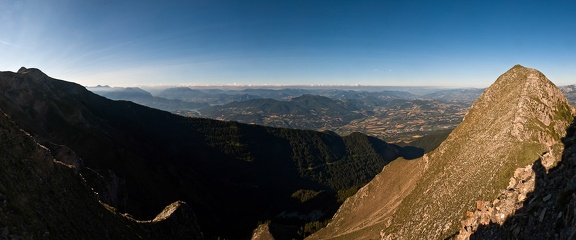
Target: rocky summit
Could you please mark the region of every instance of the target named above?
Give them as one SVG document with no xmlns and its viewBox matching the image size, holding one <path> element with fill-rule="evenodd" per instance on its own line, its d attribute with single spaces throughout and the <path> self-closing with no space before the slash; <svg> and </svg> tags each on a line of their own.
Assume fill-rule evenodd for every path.
<svg viewBox="0 0 576 240">
<path fill-rule="evenodd" d="M 382 172 L 342 205 L 328 226 L 310 237 L 312 239 L 338 238 L 357 239 L 424 239 L 467 238 L 481 226 L 488 224 L 498 226 L 505 223 L 524 202 L 532 198 L 544 202 L 550 202 L 559 196 L 544 192 L 535 197 L 530 193 L 534 188 L 538 189 L 538 175 L 556 171 L 560 167 L 565 145 L 562 141 L 573 119 L 574 111 L 558 88 L 537 70 L 516 65 L 497 79 L 495 83 L 484 92 L 471 108 L 461 123 L 437 149 L 416 160 L 396 160 L 385 167 Z M 562 220 L 562 215 L 554 210 L 555 217 L 548 213 L 552 211 L 540 203 L 528 213 L 537 214 L 536 218 L 521 218 L 510 225 L 507 232 L 501 229 L 483 230 L 486 236 L 508 236 L 503 233 L 515 233 L 517 227 L 532 221 L 542 221 L 554 217 Z M 571 191 L 562 195 L 564 204 L 573 201 Z M 567 222 L 573 221 L 574 217 L 563 215 Z"/>
</svg>

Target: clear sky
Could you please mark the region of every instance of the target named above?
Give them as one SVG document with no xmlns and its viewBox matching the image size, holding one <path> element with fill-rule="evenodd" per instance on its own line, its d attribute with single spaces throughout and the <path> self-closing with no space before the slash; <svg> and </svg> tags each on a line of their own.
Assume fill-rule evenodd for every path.
<svg viewBox="0 0 576 240">
<path fill-rule="evenodd" d="M 232 84 L 330 84 L 458 86 L 486 87 L 515 63 L 539 69 L 558 85 L 576 84 L 576 1 L 480 1 L 476 0 L 390 1 L 285 0 L 189 1 L 57 0 L 0 0 L 0 71 L 16 71 L 22 66 L 39 68 L 50 76 L 87 85 L 106 84 L 116 86 L 163 84 L 215 85 Z"/>
</svg>

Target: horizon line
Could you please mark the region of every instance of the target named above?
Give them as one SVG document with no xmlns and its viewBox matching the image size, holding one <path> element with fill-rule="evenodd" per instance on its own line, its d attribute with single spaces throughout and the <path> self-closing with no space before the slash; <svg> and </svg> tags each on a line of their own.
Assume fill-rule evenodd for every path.
<svg viewBox="0 0 576 240">
<path fill-rule="evenodd" d="M 385 88 L 440 88 L 463 89 L 480 89 L 487 88 L 487 86 L 456 86 L 434 85 L 383 85 L 361 84 L 142 84 L 119 86 L 112 86 L 107 84 L 103 85 L 98 84 L 94 86 L 83 85 L 84 87 L 89 88 L 105 87 L 114 88 L 144 87 L 154 88 L 171 87 L 183 87 L 198 88 L 215 87 L 238 88 L 292 88 L 296 87 L 317 88 L 327 88 L 334 87 L 345 88 L 343 87 L 354 88 L 376 87 Z"/>
</svg>

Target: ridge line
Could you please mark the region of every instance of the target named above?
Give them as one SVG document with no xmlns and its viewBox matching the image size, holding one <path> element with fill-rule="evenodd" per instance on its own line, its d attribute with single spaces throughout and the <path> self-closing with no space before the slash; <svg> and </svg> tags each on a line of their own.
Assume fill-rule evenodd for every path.
<svg viewBox="0 0 576 240">
<path fill-rule="evenodd" d="M 527 69 L 531 72 L 527 75 L 518 100 L 518 104 L 516 106 L 517 110 L 514 115 L 514 119 L 513 124 L 511 131 L 511 135 L 521 142 L 526 140 L 522 138 L 520 133 L 524 130 L 525 118 L 523 110 L 526 104 L 527 98 L 528 87 L 530 86 L 533 81 L 537 79 L 532 69 Z"/>
</svg>

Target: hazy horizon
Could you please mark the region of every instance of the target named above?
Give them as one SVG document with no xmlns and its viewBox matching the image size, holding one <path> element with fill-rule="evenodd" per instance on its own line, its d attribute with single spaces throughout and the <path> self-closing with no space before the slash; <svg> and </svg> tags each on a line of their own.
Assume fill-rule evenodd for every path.
<svg viewBox="0 0 576 240">
<path fill-rule="evenodd" d="M 165 85 L 161 86 L 147 85 L 130 86 L 126 87 L 118 86 L 99 85 L 95 86 L 85 86 L 88 90 L 103 92 L 111 91 L 116 91 L 127 88 L 137 88 L 142 89 L 155 95 L 164 90 L 171 88 L 185 87 L 197 90 L 214 90 L 216 89 L 226 91 L 259 90 L 273 90 L 277 91 L 288 90 L 319 90 L 340 90 L 364 92 L 376 92 L 391 91 L 406 92 L 417 95 L 423 95 L 443 90 L 458 89 L 486 89 L 484 88 L 462 87 L 423 86 L 363 86 L 341 85 L 326 85 L 322 86 L 316 85 L 312 86 L 300 85 L 221 85 L 193 85 Z"/>
<path fill-rule="evenodd" d="M 557 85 L 573 84 L 576 73 L 576 16 L 576 3 L 568 1 L 555 3 L 527 1 L 438 2 L 434 1 L 397 2 L 393 1 L 255 1 L 116 1 L 102 0 L 80 1 L 0 0 L 0 51 L 4 57 L 0 61 L 0 69 L 14 71 L 21 67 L 38 68 L 54 78 L 76 82 L 85 86 L 105 85 L 124 86 L 153 85 L 337 85 L 471 87 L 487 87 L 500 75 L 516 64 L 538 69 Z"/>
</svg>

